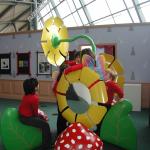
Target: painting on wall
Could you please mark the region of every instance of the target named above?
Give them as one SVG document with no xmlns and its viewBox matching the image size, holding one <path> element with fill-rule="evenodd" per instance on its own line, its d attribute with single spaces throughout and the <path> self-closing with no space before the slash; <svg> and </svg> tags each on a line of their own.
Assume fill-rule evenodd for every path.
<svg viewBox="0 0 150 150">
<path fill-rule="evenodd" d="M 47 60 L 43 52 L 37 52 L 37 75 L 51 75 L 52 73 L 52 66 Z"/>
<path fill-rule="evenodd" d="M 24 75 L 26 74 L 31 75 L 30 70 L 30 52 L 26 52 L 28 53 L 16 53 L 17 55 L 17 75 L 21 74 Z"/>
<path fill-rule="evenodd" d="M 6 53 L 8 54 L 0 54 L 0 74 L 11 74 L 11 53 Z"/>
</svg>

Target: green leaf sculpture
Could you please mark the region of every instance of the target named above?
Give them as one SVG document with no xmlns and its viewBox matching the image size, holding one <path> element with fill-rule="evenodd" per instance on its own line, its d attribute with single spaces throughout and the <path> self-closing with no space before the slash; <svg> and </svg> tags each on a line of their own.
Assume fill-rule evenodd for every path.
<svg viewBox="0 0 150 150">
<path fill-rule="evenodd" d="M 128 150 L 137 150 L 137 137 L 136 130 L 133 123 L 131 118 L 129 114 L 129 111 L 130 113 L 132 109 L 132 105 L 128 100 L 124 100 L 122 101 L 117 103 L 116 105 L 112 106 L 108 113 L 106 115 L 103 121 L 100 134 L 100 138 L 105 141 L 115 145 L 119 146 Z"/>
<path fill-rule="evenodd" d="M 0 125 L 1 129 L 1 138 L 4 145 L 6 149 L 7 150 L 30 150 L 37 147 L 38 146 L 42 144 L 42 134 L 40 130 L 36 128 L 22 124 L 19 119 L 18 114 L 18 112 L 16 108 L 9 108 L 5 110 L 1 117 Z"/>
</svg>

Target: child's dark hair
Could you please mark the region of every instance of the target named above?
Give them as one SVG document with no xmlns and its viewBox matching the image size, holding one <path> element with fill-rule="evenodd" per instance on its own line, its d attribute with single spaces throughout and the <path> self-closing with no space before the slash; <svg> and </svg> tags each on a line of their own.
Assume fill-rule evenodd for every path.
<svg viewBox="0 0 150 150">
<path fill-rule="evenodd" d="M 81 57 L 81 51 L 76 51 L 74 55 L 74 59 L 78 58 L 76 57 Z"/>
<path fill-rule="evenodd" d="M 83 55 L 87 54 L 87 55 L 91 56 L 95 61 L 95 56 L 93 52 L 92 52 L 90 48 L 86 48 L 81 51 L 77 51 L 74 56 L 74 59 L 79 56 L 82 60 Z"/>
<path fill-rule="evenodd" d="M 26 79 L 23 83 L 23 87 L 25 95 L 31 94 L 35 94 L 36 89 L 35 89 L 38 85 L 38 80 L 35 78 L 29 78 L 31 79 Z"/>
<path fill-rule="evenodd" d="M 81 59 L 85 53 L 86 54 L 90 56 L 94 59 L 95 59 L 95 55 L 94 54 L 91 50 L 90 48 L 86 48 L 82 50 L 81 53 Z"/>
</svg>

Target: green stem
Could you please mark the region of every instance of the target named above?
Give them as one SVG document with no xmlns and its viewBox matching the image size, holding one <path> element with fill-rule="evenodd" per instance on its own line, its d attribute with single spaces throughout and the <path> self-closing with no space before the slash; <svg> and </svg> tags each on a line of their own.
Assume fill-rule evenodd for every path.
<svg viewBox="0 0 150 150">
<path fill-rule="evenodd" d="M 92 38 L 86 35 L 78 35 L 74 37 L 67 39 L 59 39 L 59 37 L 54 35 L 53 34 L 52 40 L 52 44 L 54 48 L 58 47 L 61 42 L 71 42 L 81 38 L 87 40 L 90 44 L 92 47 L 93 54 L 94 53 L 96 53 L 96 47 L 94 42 Z"/>
</svg>

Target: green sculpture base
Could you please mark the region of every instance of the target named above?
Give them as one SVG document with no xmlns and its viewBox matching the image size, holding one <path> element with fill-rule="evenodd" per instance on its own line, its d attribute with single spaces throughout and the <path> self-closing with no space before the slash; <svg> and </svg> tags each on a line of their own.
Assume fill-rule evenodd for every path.
<svg viewBox="0 0 150 150">
<path fill-rule="evenodd" d="M 108 113 L 106 115 L 103 121 L 100 134 L 100 138 L 105 141 L 118 146 L 124 148 L 128 150 L 137 150 L 137 135 L 136 130 L 133 123 L 131 118 L 129 114 L 132 110 L 132 105 L 128 100 L 124 100 L 122 101 L 117 103 L 116 105 L 112 106 Z"/>
<path fill-rule="evenodd" d="M 29 150 L 33 149 L 42 144 L 42 135 L 40 130 L 36 128 L 22 124 L 19 119 L 18 114 L 18 112 L 16 108 L 9 108 L 2 114 L 0 123 L 1 131 L 1 136 L 2 142 L 7 150 Z"/>
</svg>

